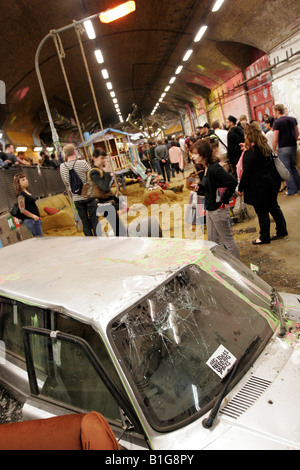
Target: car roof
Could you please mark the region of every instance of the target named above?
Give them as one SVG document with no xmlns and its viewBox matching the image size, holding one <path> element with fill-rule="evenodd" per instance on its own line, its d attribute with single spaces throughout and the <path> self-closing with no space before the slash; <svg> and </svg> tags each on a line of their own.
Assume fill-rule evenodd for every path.
<svg viewBox="0 0 300 470">
<path fill-rule="evenodd" d="M 79 320 L 91 324 L 105 331 L 109 321 L 134 304 L 182 268 L 208 253 L 214 244 L 203 241 L 182 239 L 93 237 L 74 236 L 76 237 L 52 237 L 34 238 L 0 249 L 0 294 L 17 300 L 66 313 Z"/>
</svg>

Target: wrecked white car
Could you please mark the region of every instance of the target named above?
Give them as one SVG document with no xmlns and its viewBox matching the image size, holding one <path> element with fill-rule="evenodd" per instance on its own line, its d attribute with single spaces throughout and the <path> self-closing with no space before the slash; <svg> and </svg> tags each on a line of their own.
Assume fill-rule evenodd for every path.
<svg viewBox="0 0 300 470">
<path fill-rule="evenodd" d="M 0 384 L 21 400 L 24 420 L 77 412 L 98 411 L 106 417 L 121 445 L 128 449 L 178 450 L 213 449 L 300 449 L 299 409 L 300 391 L 300 296 L 278 293 L 258 276 L 214 243 L 174 239 L 132 238 L 61 237 L 34 239 L 0 249 Z"/>
</svg>

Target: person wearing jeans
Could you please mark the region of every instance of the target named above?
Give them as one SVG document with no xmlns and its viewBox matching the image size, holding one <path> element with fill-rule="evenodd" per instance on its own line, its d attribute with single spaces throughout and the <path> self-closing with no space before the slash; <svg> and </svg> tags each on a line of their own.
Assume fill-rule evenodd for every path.
<svg viewBox="0 0 300 470">
<path fill-rule="evenodd" d="M 296 167 L 297 140 L 299 136 L 299 132 L 297 120 L 290 116 L 285 116 L 285 108 L 283 104 L 274 105 L 274 114 L 276 119 L 273 125 L 273 142 L 272 144 L 274 153 L 278 148 L 278 156 L 289 171 L 290 175 L 290 179 L 286 183 L 287 191 L 286 195 L 288 196 L 297 195 L 300 190 L 300 176 Z"/>
<path fill-rule="evenodd" d="M 42 223 L 41 220 L 39 210 L 36 203 L 36 198 L 29 192 L 28 187 L 29 183 L 27 177 L 24 173 L 19 173 L 14 176 L 14 187 L 17 198 L 18 205 L 19 209 L 23 216 L 24 224 L 28 229 L 32 233 L 33 237 L 43 237 Z"/>
<path fill-rule="evenodd" d="M 297 146 L 293 147 L 282 147 L 278 149 L 278 156 L 282 162 L 288 170 L 290 174 L 290 177 L 288 181 L 286 181 L 287 193 L 285 194 L 289 196 L 298 194 L 300 190 L 300 176 L 298 171 L 296 167 L 296 162 Z"/>
<path fill-rule="evenodd" d="M 97 208 L 97 204 L 95 200 L 90 198 L 89 199 L 84 197 L 80 194 L 74 194 L 71 189 L 70 182 L 70 176 L 69 171 L 74 168 L 84 185 L 87 181 L 87 174 L 91 169 L 91 167 L 86 160 L 77 160 L 76 150 L 73 144 L 68 144 L 64 146 L 63 150 L 65 157 L 65 162 L 60 165 L 60 171 L 61 177 L 68 191 L 69 195 L 73 200 L 82 224 L 84 236 L 96 236 L 96 230 L 98 223 L 98 218 L 96 214 Z"/>
<path fill-rule="evenodd" d="M 98 223 L 97 210 L 97 202 L 93 199 L 88 199 L 86 200 L 74 201 L 75 206 L 82 223 L 83 230 L 84 236 L 96 236 L 97 227 Z"/>
</svg>

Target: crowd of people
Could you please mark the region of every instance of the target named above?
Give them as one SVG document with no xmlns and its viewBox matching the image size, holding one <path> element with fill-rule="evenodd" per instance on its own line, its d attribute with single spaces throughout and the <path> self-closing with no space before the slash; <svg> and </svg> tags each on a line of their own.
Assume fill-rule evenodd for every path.
<svg viewBox="0 0 300 470">
<path fill-rule="evenodd" d="M 14 145 L 10 144 L 6 144 L 3 150 L 3 145 L 0 141 L 0 169 L 7 169 L 11 167 L 32 166 L 38 166 L 59 169 L 60 163 L 55 153 L 49 154 L 48 150 L 44 150 L 40 151 L 38 158 L 36 159 L 27 155 L 24 151 L 18 151 L 17 155 L 15 152 Z"/>
<path fill-rule="evenodd" d="M 166 181 L 170 182 L 170 175 L 183 174 L 185 166 L 192 161 L 195 166 L 195 183 L 188 187 L 205 200 L 207 235 L 208 239 L 222 245 L 235 256 L 239 257 L 238 248 L 232 234 L 229 202 L 235 192 L 248 204 L 252 205 L 258 217 L 260 232 L 259 238 L 253 241 L 254 245 L 268 244 L 273 240 L 285 238 L 288 234 L 286 221 L 277 199 L 279 192 L 284 191 L 286 196 L 300 195 L 300 175 L 296 164 L 297 142 L 299 138 L 298 124 L 295 118 L 289 116 L 284 105 L 274 105 L 274 117 L 265 114 L 261 123 L 254 121 L 248 123 L 246 115 L 241 115 L 238 120 L 235 116 L 229 115 L 223 129 L 218 121 L 214 121 L 211 126 L 207 123 L 197 128 L 197 133 L 190 136 L 181 135 L 170 141 L 150 142 L 139 149 L 141 159 L 145 166 L 156 172 Z M 289 172 L 289 179 L 283 182 L 273 162 L 277 156 Z M 275 234 L 270 235 L 270 213 L 274 220 L 276 228 Z"/>
<path fill-rule="evenodd" d="M 261 124 L 256 121 L 247 122 L 247 117 L 243 115 L 237 118 L 229 114 L 223 129 L 218 121 L 214 121 L 211 126 L 207 123 L 197 128 L 197 132 L 190 136 L 179 135 L 171 140 L 150 141 L 138 147 L 140 159 L 145 167 L 148 178 L 155 175 L 155 181 L 159 180 L 167 184 L 174 178 L 183 181 L 185 168 L 195 165 L 195 175 L 194 182 L 188 186 L 198 197 L 204 198 L 205 202 L 207 234 L 208 240 L 218 243 L 239 259 L 239 251 L 232 232 L 229 202 L 235 192 L 244 202 L 253 206 L 258 217 L 260 232 L 259 238 L 253 241 L 254 245 L 268 244 L 272 241 L 286 237 L 288 233 L 286 221 L 277 200 L 278 194 L 282 189 L 283 183 L 274 163 L 275 158 L 279 158 L 288 170 L 290 177 L 286 183 L 286 196 L 298 195 L 300 191 L 300 176 L 296 164 L 297 141 L 299 137 L 298 123 L 295 118 L 288 116 L 283 105 L 275 105 L 274 110 L 274 117 L 265 115 Z M 77 160 L 75 145 L 69 144 L 63 148 L 65 162 L 60 164 L 54 156 L 50 157 L 48 152 L 41 152 L 42 166 L 59 168 L 62 179 L 67 189 L 71 194 L 83 226 L 84 236 L 99 236 L 98 216 L 102 215 L 108 219 L 116 236 L 126 236 L 126 230 L 117 214 L 123 205 L 110 189 L 112 184 L 111 171 L 107 165 L 108 160 L 105 152 L 98 149 L 94 150 L 92 166 L 85 160 Z M 15 189 L 19 207 L 27 226 L 35 236 L 42 236 L 42 231 L 38 210 L 33 197 L 28 189 L 27 177 L 21 173 L 15 176 Z M 15 156 L 13 145 L 7 145 L 4 152 L 0 152 L 0 165 L 7 167 L 14 165 L 25 165 L 22 155 Z M 80 192 L 74 189 L 71 182 L 71 172 L 77 174 L 81 183 Z M 270 235 L 270 213 L 276 223 L 276 231 L 275 235 Z M 90 194 L 89 182 L 98 190 L 97 194 Z"/>
</svg>

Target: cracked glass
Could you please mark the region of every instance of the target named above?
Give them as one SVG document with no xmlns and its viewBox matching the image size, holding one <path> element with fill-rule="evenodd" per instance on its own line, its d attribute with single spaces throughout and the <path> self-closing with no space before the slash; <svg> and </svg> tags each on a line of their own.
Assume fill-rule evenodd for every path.
<svg viewBox="0 0 300 470">
<path fill-rule="evenodd" d="M 119 358 L 119 362 L 130 382 L 136 397 L 151 426 L 159 431 L 165 431 L 182 426 L 189 420 L 194 419 L 207 411 L 223 386 L 220 378 L 206 363 L 221 344 L 238 359 L 255 335 L 260 335 L 262 345 L 272 334 L 267 315 L 261 314 L 268 309 L 269 296 L 261 291 L 257 295 L 253 283 L 247 284 L 244 277 L 233 269 L 229 272 L 234 274 L 232 280 L 223 260 L 214 260 L 219 264 L 214 277 L 196 265 L 188 266 L 129 311 L 123 314 L 111 323 L 109 327 L 113 347 Z M 224 273 L 223 280 L 216 272 Z"/>
</svg>

